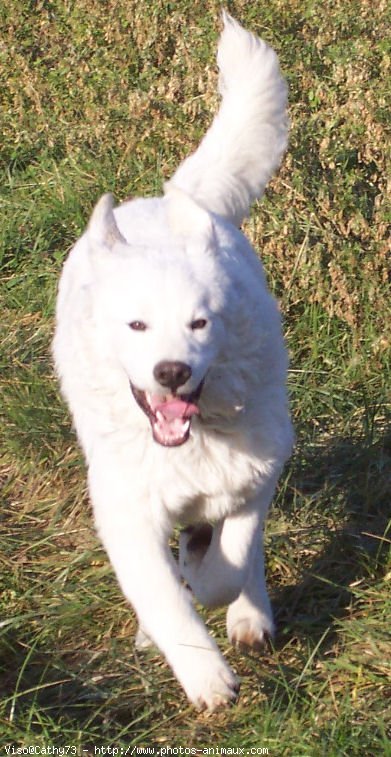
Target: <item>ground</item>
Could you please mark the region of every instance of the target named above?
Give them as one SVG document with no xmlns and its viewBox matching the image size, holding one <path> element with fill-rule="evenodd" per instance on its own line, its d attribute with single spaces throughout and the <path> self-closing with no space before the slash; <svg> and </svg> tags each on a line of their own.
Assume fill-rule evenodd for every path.
<svg viewBox="0 0 391 757">
<path fill-rule="evenodd" d="M 205 614 L 209 626 L 243 681 L 239 704 L 209 717 L 192 710 L 160 655 L 134 651 L 135 617 L 122 597 L 104 553 L 93 531 L 82 459 L 54 378 L 50 355 L 56 285 L 64 256 L 84 226 L 94 203 L 101 193 L 112 190 L 119 201 L 129 196 L 157 194 L 178 163 L 198 143 L 217 104 L 215 50 L 221 5 L 213 0 L 203 3 L 70 0 L 4 0 L 0 13 L 1 164 L 2 168 L 0 250 L 1 278 L 1 540 L 0 745 L 73 747 L 93 755 L 95 747 L 213 748 L 268 749 L 269 755 L 391 755 L 390 736 L 390 533 L 391 434 L 390 425 L 390 262 L 387 231 L 388 87 L 390 68 L 387 3 L 368 0 L 280 0 L 227 2 L 229 12 L 276 47 L 289 84 L 291 132 L 289 152 L 264 201 L 255 206 L 245 230 L 263 258 L 272 290 L 279 297 L 291 359 L 289 382 L 297 443 L 294 456 L 287 465 L 267 528 L 268 579 L 278 627 L 275 645 L 260 655 L 243 656 L 225 642 L 224 611 Z"/>
</svg>

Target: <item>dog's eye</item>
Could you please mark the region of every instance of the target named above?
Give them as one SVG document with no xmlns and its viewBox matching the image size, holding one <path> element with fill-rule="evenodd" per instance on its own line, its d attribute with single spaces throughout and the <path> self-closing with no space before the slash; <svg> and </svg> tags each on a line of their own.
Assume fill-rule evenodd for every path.
<svg viewBox="0 0 391 757">
<path fill-rule="evenodd" d="M 147 328 L 147 324 L 146 326 L 145 322 L 136 320 L 137 321 L 133 321 L 128 324 L 129 328 L 130 328 L 135 331 L 145 331 Z"/>
<path fill-rule="evenodd" d="M 207 324 L 207 320 L 203 318 L 201 318 L 195 320 L 191 322 L 190 327 L 193 331 L 196 330 L 205 328 Z"/>
</svg>

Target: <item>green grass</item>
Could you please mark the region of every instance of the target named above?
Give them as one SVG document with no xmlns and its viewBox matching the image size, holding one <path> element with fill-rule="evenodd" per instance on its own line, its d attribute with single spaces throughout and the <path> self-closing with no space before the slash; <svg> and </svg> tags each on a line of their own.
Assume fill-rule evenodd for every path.
<svg viewBox="0 0 391 757">
<path fill-rule="evenodd" d="M 0 227 L 1 303 L 1 486 L 0 746 L 73 746 L 93 755 L 95 746 L 268 748 L 270 756 L 391 755 L 390 658 L 391 509 L 390 344 L 391 328 L 387 200 L 389 40 L 386 2 L 365 0 L 280 0 L 227 2 L 230 11 L 276 47 L 289 81 L 292 130 L 289 152 L 263 203 L 255 207 L 245 230 L 263 257 L 271 286 L 280 299 L 291 356 L 290 383 L 297 449 L 283 477 L 266 533 L 269 582 L 279 628 L 274 650 L 243 657 L 224 640 L 224 611 L 204 615 L 243 682 L 238 705 L 212 715 L 196 713 L 188 704 L 165 663 L 158 654 L 138 655 L 133 647 L 134 617 L 121 595 L 105 555 L 93 532 L 83 463 L 53 376 L 50 352 L 56 286 L 63 259 L 84 226 L 93 203 L 103 191 L 113 190 L 117 198 L 155 194 L 206 129 L 216 104 L 214 59 L 220 2 L 118 2 L 5 0 L 0 10 L 1 184 L 2 223 Z"/>
</svg>

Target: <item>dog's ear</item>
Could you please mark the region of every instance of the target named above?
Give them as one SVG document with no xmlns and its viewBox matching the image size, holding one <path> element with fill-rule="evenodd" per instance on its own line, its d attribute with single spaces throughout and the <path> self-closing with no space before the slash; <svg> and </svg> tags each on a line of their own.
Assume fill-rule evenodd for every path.
<svg viewBox="0 0 391 757">
<path fill-rule="evenodd" d="M 102 196 L 95 206 L 88 225 L 88 234 L 91 240 L 95 242 L 100 247 L 104 247 L 111 250 L 116 243 L 126 244 L 126 241 L 119 231 L 113 211 L 114 203 L 113 196 L 110 192 Z"/>
<path fill-rule="evenodd" d="M 182 236 L 185 240 L 202 242 L 207 248 L 215 246 L 215 235 L 212 217 L 188 195 L 180 189 L 168 183 L 165 188 L 165 200 L 168 206 L 168 216 L 170 228 L 173 234 L 177 236 Z"/>
</svg>

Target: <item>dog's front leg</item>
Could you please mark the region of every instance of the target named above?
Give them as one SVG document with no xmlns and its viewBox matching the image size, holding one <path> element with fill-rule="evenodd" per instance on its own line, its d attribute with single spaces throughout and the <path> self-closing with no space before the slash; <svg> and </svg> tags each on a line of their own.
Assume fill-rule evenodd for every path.
<svg viewBox="0 0 391 757">
<path fill-rule="evenodd" d="M 262 544 L 263 534 L 263 524 L 276 484 L 276 476 L 267 481 L 257 496 L 232 515 L 228 516 L 214 526 L 208 544 L 202 549 L 197 538 L 197 530 L 185 530 L 180 536 L 180 563 L 182 575 L 189 584 L 198 600 L 207 608 L 227 604 L 233 606 L 240 596 L 243 605 L 243 592 L 248 593 L 250 585 L 254 585 L 253 600 L 264 607 L 264 615 L 269 619 L 265 626 L 270 636 L 273 626 L 270 606 L 264 581 Z M 232 621 L 236 612 L 232 611 Z M 255 584 L 257 597 L 255 598 Z M 193 544 L 197 547 L 192 549 Z"/>
<path fill-rule="evenodd" d="M 113 469 L 106 462 L 105 469 L 90 471 L 90 486 L 98 530 L 111 561 L 124 594 L 133 606 L 143 629 L 163 653 L 189 698 L 197 707 L 213 709 L 234 699 L 238 690 L 238 680 L 225 661 L 213 639 L 209 636 L 203 623 L 195 611 L 188 593 L 181 584 L 177 567 L 167 543 L 167 530 L 157 523 L 154 514 L 156 510 L 145 497 L 141 503 L 131 502 L 125 480 L 121 486 L 117 477 L 114 489 L 110 484 Z"/>
<path fill-rule="evenodd" d="M 182 575 L 191 588 L 198 601 L 206 607 L 212 608 L 231 603 L 239 596 L 247 579 L 250 563 L 250 558 L 261 527 L 260 515 L 256 506 L 252 502 L 236 514 L 228 516 L 213 527 L 210 543 L 204 550 L 198 549 L 193 549 L 193 542 L 199 543 L 192 530 L 185 530 L 180 537 L 180 565 Z"/>
<path fill-rule="evenodd" d="M 227 631 L 229 640 L 234 644 L 258 650 L 263 648 L 266 640 L 274 636 L 274 627 L 272 611 L 266 587 L 263 550 L 263 536 L 252 556 L 247 580 L 238 598 L 229 605 L 227 612 Z"/>
<path fill-rule="evenodd" d="M 254 503 L 259 514 L 259 524 L 252 550 L 248 554 L 248 569 L 247 576 L 239 596 L 229 605 L 227 613 L 227 628 L 229 640 L 233 643 L 259 650 L 268 638 L 272 637 L 274 633 L 274 627 L 272 610 L 266 586 L 264 560 L 263 537 L 263 522 L 266 516 L 277 482 L 277 476 L 271 478 L 259 492 Z"/>
</svg>

